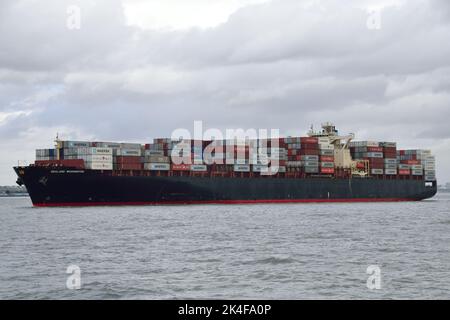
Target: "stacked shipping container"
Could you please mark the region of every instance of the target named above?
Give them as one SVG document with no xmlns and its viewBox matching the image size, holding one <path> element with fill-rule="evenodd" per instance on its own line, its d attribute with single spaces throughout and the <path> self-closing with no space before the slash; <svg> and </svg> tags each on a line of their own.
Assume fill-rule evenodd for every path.
<svg viewBox="0 0 450 320">
<path fill-rule="evenodd" d="M 143 145 L 130 143 L 67 141 L 59 141 L 57 149 L 36 149 L 36 161 L 83 160 L 85 168 L 97 170 L 139 170 L 180 172 L 187 171 L 195 172 L 236 173 L 252 172 L 257 173 L 267 172 L 272 165 L 277 167 L 278 172 L 331 175 L 335 174 L 335 147 L 327 136 L 320 137 L 290 137 L 273 140 L 248 140 L 242 141 L 222 140 L 214 142 L 215 148 L 210 148 L 211 141 L 204 141 L 186 140 L 182 142 L 164 138 L 154 139 L 153 143 Z M 368 161 L 371 175 L 397 176 L 423 176 L 428 180 L 436 180 L 435 159 L 429 150 L 398 150 L 395 142 L 354 141 L 349 144 L 351 153 L 353 159 Z M 360 168 L 364 168 L 364 164 L 359 161 Z M 207 146 L 210 152 L 206 152 Z M 77 161 L 77 167 L 81 165 Z"/>
<path fill-rule="evenodd" d="M 350 148 L 351 154 L 353 159 L 362 160 L 366 160 L 369 162 L 370 172 L 371 175 L 383 175 L 385 167 L 384 166 L 384 156 L 383 147 L 381 147 L 379 142 L 373 141 L 354 141 L 350 143 Z"/>
</svg>

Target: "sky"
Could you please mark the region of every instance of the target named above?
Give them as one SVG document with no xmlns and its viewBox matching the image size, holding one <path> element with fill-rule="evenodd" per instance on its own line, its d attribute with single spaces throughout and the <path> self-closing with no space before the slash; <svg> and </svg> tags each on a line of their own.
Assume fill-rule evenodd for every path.
<svg viewBox="0 0 450 320">
<path fill-rule="evenodd" d="M 12 167 L 20 161 L 32 162 L 36 148 L 51 148 L 57 132 L 61 139 L 82 140 L 148 142 L 155 137 L 169 136 L 177 128 L 192 129 L 194 120 L 202 120 L 205 128 L 264 128 L 277 128 L 285 135 L 304 135 L 311 125 L 331 121 L 344 133 L 355 133 L 357 140 L 397 141 L 400 148 L 431 149 L 437 158 L 438 183 L 450 182 L 450 0 L 402 0 L 391 1 L 341 0 L 98 0 L 1 0 L 0 9 L 0 185 L 13 185 L 16 179 Z"/>
</svg>

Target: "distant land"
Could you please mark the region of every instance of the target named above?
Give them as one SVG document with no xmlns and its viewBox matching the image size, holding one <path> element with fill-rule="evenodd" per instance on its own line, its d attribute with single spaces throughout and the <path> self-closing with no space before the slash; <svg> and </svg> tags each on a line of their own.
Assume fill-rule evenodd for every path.
<svg viewBox="0 0 450 320">
<path fill-rule="evenodd" d="M 0 197 L 6 197 L 23 196 L 27 196 L 28 194 L 26 188 L 23 186 L 0 186 Z"/>
</svg>

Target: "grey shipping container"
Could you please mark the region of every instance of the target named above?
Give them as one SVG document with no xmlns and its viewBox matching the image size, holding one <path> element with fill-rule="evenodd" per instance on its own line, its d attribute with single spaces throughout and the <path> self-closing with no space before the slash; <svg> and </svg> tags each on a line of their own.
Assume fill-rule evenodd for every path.
<svg viewBox="0 0 450 320">
<path fill-rule="evenodd" d="M 163 156 L 147 156 L 145 157 L 144 158 L 144 162 L 149 163 L 169 163 L 169 157 Z"/>
<path fill-rule="evenodd" d="M 392 164 L 397 165 L 398 162 L 397 159 L 384 159 L 385 164 Z"/>
<path fill-rule="evenodd" d="M 151 155 L 160 156 L 164 156 L 164 151 L 162 150 L 145 150 L 144 153 L 145 156 L 153 156 Z"/>
<path fill-rule="evenodd" d="M 158 171 L 160 170 L 165 171 L 170 170 L 170 165 L 165 163 L 148 163 L 144 164 L 144 169 L 147 170 Z"/>
<path fill-rule="evenodd" d="M 317 167 L 305 167 L 304 170 L 305 173 L 317 173 L 319 172 L 319 168 Z"/>
<path fill-rule="evenodd" d="M 367 155 L 368 158 L 383 158 L 383 153 L 381 152 L 368 152 Z"/>
<path fill-rule="evenodd" d="M 321 165 L 321 167 L 326 168 L 334 168 L 334 162 L 322 162 Z"/>
<path fill-rule="evenodd" d="M 301 160 L 306 161 L 319 161 L 319 156 L 313 155 L 302 155 L 301 158 Z"/>
<path fill-rule="evenodd" d="M 320 150 L 320 155 L 325 156 L 334 156 L 334 150 Z"/>
<path fill-rule="evenodd" d="M 250 165 L 235 165 L 234 167 L 234 171 L 237 172 L 249 172 L 250 170 Z"/>
<path fill-rule="evenodd" d="M 311 161 L 306 161 L 302 162 L 303 164 L 303 166 L 308 167 L 317 167 L 319 166 L 319 162 Z"/>
</svg>

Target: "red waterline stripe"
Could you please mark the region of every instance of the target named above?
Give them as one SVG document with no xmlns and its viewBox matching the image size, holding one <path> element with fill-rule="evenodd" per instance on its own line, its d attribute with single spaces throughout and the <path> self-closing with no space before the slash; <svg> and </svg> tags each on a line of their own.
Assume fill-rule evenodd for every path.
<svg viewBox="0 0 450 320">
<path fill-rule="evenodd" d="M 354 199 L 283 199 L 261 200 L 218 200 L 196 201 L 176 201 L 154 202 L 82 202 L 52 203 L 34 203 L 34 207 L 71 207 L 94 206 L 131 206 L 154 205 L 180 205 L 203 204 L 248 204 L 281 203 L 331 203 L 372 202 L 394 202 L 415 201 L 419 201 L 417 200 L 405 198 L 356 198 Z"/>
</svg>

